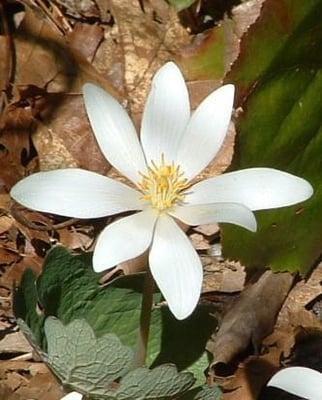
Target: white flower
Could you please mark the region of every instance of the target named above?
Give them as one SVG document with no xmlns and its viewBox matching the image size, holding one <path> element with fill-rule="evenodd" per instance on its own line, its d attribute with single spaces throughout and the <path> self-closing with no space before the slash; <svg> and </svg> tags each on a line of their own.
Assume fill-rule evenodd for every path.
<svg viewBox="0 0 322 400">
<path fill-rule="evenodd" d="M 211 93 L 191 116 L 188 92 L 181 72 L 174 63 L 168 62 L 156 73 L 143 115 L 140 143 L 133 124 L 124 109 L 114 98 L 99 87 L 89 83 L 84 86 L 84 96 L 87 113 L 100 148 L 110 163 L 135 184 L 135 189 L 101 175 L 81 169 L 68 169 L 37 173 L 26 178 L 13 187 L 11 194 L 14 199 L 25 206 L 35 210 L 71 217 L 86 218 L 96 218 L 135 210 L 139 212 L 118 220 L 106 227 L 98 238 L 93 257 L 93 270 L 100 272 L 126 260 L 136 257 L 149 249 L 149 264 L 153 276 L 176 318 L 183 319 L 192 313 L 200 296 L 202 280 L 202 267 L 200 259 L 186 236 L 176 223 L 177 219 L 189 225 L 207 224 L 217 222 L 234 223 L 252 231 L 256 231 L 256 221 L 252 210 L 266 209 L 285 206 L 304 201 L 312 195 L 312 186 L 303 179 L 277 170 L 266 168 L 253 168 L 229 173 L 194 184 L 189 183 L 209 164 L 219 150 L 224 140 L 231 116 L 234 93 L 234 85 L 226 85 Z"/>
<path fill-rule="evenodd" d="M 303 367 L 290 367 L 279 371 L 271 378 L 267 385 L 281 389 L 287 392 L 308 400 L 322 400 L 322 374 L 319 372 L 309 368 Z"/>
</svg>

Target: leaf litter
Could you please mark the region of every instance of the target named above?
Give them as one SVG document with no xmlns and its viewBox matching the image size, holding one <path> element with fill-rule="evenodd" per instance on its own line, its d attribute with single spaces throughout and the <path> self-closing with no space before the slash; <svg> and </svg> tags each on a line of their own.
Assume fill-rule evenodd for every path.
<svg viewBox="0 0 322 400">
<path fill-rule="evenodd" d="M 264 1 L 255 0 L 245 1 L 233 8 L 220 24 L 209 31 L 194 34 L 182 24 L 182 15 L 162 0 L 143 2 L 132 0 L 124 7 L 122 0 L 80 2 L 60 1 L 24 1 L 13 9 L 5 2 L 6 13 L 1 13 L 2 20 L 11 23 L 0 33 L 0 51 L 7 56 L 0 60 L 0 79 L 2 94 L 2 112 L 0 122 L 0 272 L 1 276 L 0 295 L 0 398 L 15 400 L 30 398 L 55 400 L 63 395 L 62 389 L 46 366 L 40 362 L 15 325 L 11 309 L 11 294 L 13 285 L 18 283 L 24 270 L 31 267 L 36 274 L 40 274 L 45 253 L 56 244 L 62 244 L 74 250 L 91 250 L 95 237 L 106 221 L 74 221 L 21 209 L 11 202 L 8 193 L 12 185 L 34 171 L 76 166 L 117 177 L 117 173 L 106 164 L 95 143 L 84 111 L 80 87 L 87 80 L 101 84 L 126 106 L 135 120 L 139 122 L 151 78 L 155 72 L 166 60 L 176 58 L 185 69 L 194 107 L 211 91 L 218 86 L 240 52 L 239 41 L 250 25 L 257 19 Z M 223 399 L 256 399 L 268 379 L 281 365 L 284 356 L 293 364 L 302 352 L 295 345 L 311 335 L 311 329 L 321 330 L 321 264 L 317 267 L 309 279 L 295 284 L 279 314 L 275 328 L 275 318 L 293 281 L 286 273 L 280 297 L 272 308 L 270 286 L 253 312 L 260 312 L 262 305 L 269 303 L 272 309 L 270 318 L 256 318 L 248 310 L 255 307 L 251 292 L 255 297 L 258 286 L 250 284 L 240 297 L 246 281 L 246 272 L 242 265 L 222 259 L 219 245 L 220 233 L 217 226 L 210 226 L 206 232 L 197 227 L 189 232 L 190 238 L 202 255 L 205 277 L 203 302 L 213 302 L 218 305 L 218 315 L 223 320 L 219 332 L 207 347 L 215 354 L 214 361 L 235 365 L 232 375 L 224 377 L 210 375 L 209 380 L 219 380 L 227 391 Z M 205 81 L 196 65 L 202 65 L 204 51 L 214 42 L 223 56 L 218 74 Z M 234 152 L 235 131 L 233 124 L 220 155 L 205 172 L 206 176 L 218 175 L 229 166 Z M 274 332 L 264 340 L 264 350 L 254 357 L 248 347 L 252 343 L 257 346 L 274 328 Z M 138 266 L 120 269 L 121 273 L 131 273 Z M 272 274 L 266 273 L 257 281 L 272 279 Z M 15 67 L 10 62 L 16 53 Z M 190 11 L 196 15 L 197 10 L 194 5 Z M 245 315 L 253 321 L 245 324 Z M 232 345 L 230 340 L 232 332 L 234 336 Z M 141 258 L 136 265 L 143 265 Z"/>
</svg>

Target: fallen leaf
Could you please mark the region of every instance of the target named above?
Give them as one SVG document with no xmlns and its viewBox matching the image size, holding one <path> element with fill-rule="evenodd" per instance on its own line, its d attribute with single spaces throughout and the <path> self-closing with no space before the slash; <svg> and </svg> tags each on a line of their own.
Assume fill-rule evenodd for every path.
<svg viewBox="0 0 322 400">
<path fill-rule="evenodd" d="M 281 329 L 289 329 L 290 326 L 295 327 L 300 326 L 306 328 L 318 328 L 322 329 L 322 321 L 320 321 L 314 313 L 306 308 L 315 298 L 321 295 L 322 291 L 322 263 L 320 263 L 313 271 L 310 277 L 306 280 L 303 279 L 296 284 L 289 294 L 282 308 L 277 321 L 277 327 Z"/>
<path fill-rule="evenodd" d="M 5 336 L 1 339 L 0 344 L 0 353 L 1 355 L 5 354 L 7 358 L 9 354 L 13 354 L 26 353 L 32 352 L 32 348 L 29 343 L 24 336 L 20 331 L 19 331 L 11 333 L 5 334 Z"/>
<path fill-rule="evenodd" d="M 257 281 L 246 288 L 224 316 L 218 332 L 212 336 L 207 345 L 207 350 L 213 355 L 213 360 L 210 367 L 216 369 L 216 365 L 225 364 L 229 364 L 237 355 L 246 350 L 251 343 L 257 352 L 263 338 L 272 332 L 274 327 L 277 315 L 290 289 L 294 279 L 290 273 L 273 273 L 267 270 Z M 269 309 L 266 305 L 269 304 Z"/>
<path fill-rule="evenodd" d="M 58 106 L 47 119 L 47 110 L 44 110 L 39 117 L 45 121 L 38 125 L 38 129 L 33 137 L 35 145 L 39 154 L 41 169 L 47 170 L 51 169 L 71 167 L 78 167 L 97 172 L 102 174 L 106 174 L 110 167 L 107 161 L 101 152 L 95 139 L 86 114 L 82 95 L 69 94 L 63 95 L 47 95 L 49 105 L 57 104 Z"/>
<path fill-rule="evenodd" d="M 104 33 L 103 28 L 97 25 L 92 25 L 84 23 L 77 23 L 73 28 L 72 32 L 68 33 L 66 40 L 66 44 L 78 52 L 83 56 L 90 62 L 92 62 L 99 45 L 103 38 Z"/>
<path fill-rule="evenodd" d="M 202 261 L 204 270 L 203 293 L 215 292 L 228 293 L 236 293 L 240 292 L 244 289 L 246 277 L 246 273 L 245 269 L 241 264 L 236 262 L 232 262 L 228 260 L 222 260 L 217 258 L 219 257 L 201 256 Z"/>
</svg>

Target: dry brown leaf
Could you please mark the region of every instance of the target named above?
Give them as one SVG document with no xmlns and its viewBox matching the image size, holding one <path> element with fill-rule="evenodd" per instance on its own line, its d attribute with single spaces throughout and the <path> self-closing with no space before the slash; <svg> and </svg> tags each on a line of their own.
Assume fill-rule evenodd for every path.
<svg viewBox="0 0 322 400">
<path fill-rule="evenodd" d="M 10 216 L 6 215 L 2 215 L 1 217 L 0 215 L 0 235 L 6 232 L 10 229 L 14 222 L 14 219 Z"/>
<path fill-rule="evenodd" d="M 0 344 L 0 354 L 5 354 L 8 356 L 9 354 L 13 354 L 26 353 L 32 352 L 32 349 L 29 343 L 26 339 L 24 335 L 19 331 L 17 332 L 16 332 L 5 334 L 5 336 L 1 339 Z"/>
<path fill-rule="evenodd" d="M 59 236 L 58 243 L 72 250 L 81 249 L 84 251 L 88 250 L 92 246 L 94 241 L 93 234 L 84 233 L 73 227 L 71 228 L 66 228 L 58 231 Z"/>
<path fill-rule="evenodd" d="M 50 21 L 37 9 L 27 7 L 24 18 L 16 33 L 15 42 L 17 57 L 17 64 L 15 80 L 15 87 L 33 85 L 39 88 L 45 89 L 49 92 L 61 92 L 65 93 L 76 92 L 80 92 L 83 83 L 89 80 L 98 82 L 104 87 L 117 97 L 118 92 L 109 82 L 102 78 L 85 58 L 94 55 L 87 52 L 83 55 L 79 50 L 86 50 L 77 42 L 78 36 L 80 41 L 83 40 L 82 35 L 74 35 L 72 42 L 73 47 L 68 45 L 65 38 Z M 96 52 L 96 45 L 91 47 L 92 52 Z"/>
<path fill-rule="evenodd" d="M 279 369 L 279 358 L 282 350 L 278 347 L 273 347 L 268 353 L 261 357 L 253 356 L 248 357 L 246 360 L 239 365 L 234 375 L 224 380 L 217 380 L 227 392 L 228 393 L 224 393 L 223 400 L 257 400 L 260 393 L 270 377 Z"/>
<path fill-rule="evenodd" d="M 44 364 L 26 361 L 2 361 L 0 364 L 0 376 L 1 380 L 0 389 L 0 398 L 8 400 L 24 400 L 28 399 L 47 400 L 56 400 L 61 398 L 64 394 L 60 386 L 52 374 Z"/>
<path fill-rule="evenodd" d="M 63 7 L 66 14 L 79 19 L 89 18 L 90 19 L 95 18 L 99 19 L 100 15 L 99 8 L 94 0 L 81 0 L 83 1 L 75 0 L 56 0 Z M 105 20 L 101 18 L 101 20 Z"/>
<path fill-rule="evenodd" d="M 237 355 L 246 350 L 251 343 L 254 347 L 255 351 L 257 351 L 264 337 L 272 332 L 275 324 L 276 317 L 291 287 L 293 280 L 292 274 L 286 273 L 273 273 L 267 270 L 257 281 L 246 288 L 224 316 L 218 332 L 212 336 L 207 345 L 207 349 L 213 356 L 212 368 L 222 363 L 229 364 Z M 269 309 L 266 305 L 269 304 Z"/>
<path fill-rule="evenodd" d="M 193 228 L 194 230 L 195 231 L 202 234 L 202 235 L 209 236 L 213 236 L 219 233 L 219 225 L 217 224 L 204 224 L 206 225 L 201 225 Z"/>
<path fill-rule="evenodd" d="M 125 8 L 123 0 L 114 0 L 110 2 L 115 24 L 112 28 L 106 28 L 105 38 L 95 57 L 94 64 L 103 75 L 111 78 L 114 84 L 123 89 L 129 102 L 131 112 L 135 119 L 141 115 L 150 86 L 151 79 L 156 70 L 168 60 L 173 59 L 177 49 L 188 43 L 190 39 L 188 32 L 182 27 L 173 8 L 165 5 L 162 16 L 163 20 L 161 24 L 153 13 L 149 4 L 145 3 L 144 11 L 140 5 L 140 1 L 130 0 Z"/>
<path fill-rule="evenodd" d="M 202 261 L 204 270 L 203 293 L 215 292 L 232 293 L 236 293 L 241 292 L 244 288 L 246 277 L 246 272 L 244 267 L 239 263 L 226 260 L 223 261 L 217 257 L 202 256 Z"/>
<path fill-rule="evenodd" d="M 94 61 L 93 60 L 99 45 L 103 38 L 104 33 L 103 28 L 97 25 L 91 25 L 84 23 L 77 23 L 74 27 L 71 33 L 69 33 L 66 39 L 67 45 L 74 49 L 74 50 L 78 52 L 90 62 Z"/>
<path fill-rule="evenodd" d="M 44 121 L 38 128 L 33 137 L 35 145 L 38 151 L 40 165 L 42 170 L 70 167 L 79 167 L 101 173 L 106 174 L 110 167 L 107 161 L 100 151 L 89 124 L 85 110 L 82 95 L 77 95 L 68 94 L 64 95 L 48 95 L 47 97 L 50 104 L 58 103 L 58 107 L 52 112 L 50 118 L 46 118 L 46 109 L 40 114 Z"/>
<path fill-rule="evenodd" d="M 102 78 L 86 59 L 92 59 L 102 38 L 102 29 L 96 26 L 88 25 L 77 26 L 67 39 L 61 35 L 52 23 L 34 8 L 27 8 L 24 18 L 15 35 L 15 45 L 17 57 L 14 85 L 14 99 L 25 105 L 18 110 L 28 112 L 30 117 L 41 118 L 43 124 L 36 133 L 37 145 L 40 150 L 44 150 L 44 154 L 40 153 L 40 157 L 48 169 L 48 159 L 53 159 L 53 167 L 78 165 L 101 171 L 103 158 L 100 154 L 96 146 L 91 146 L 94 142 L 83 108 L 81 97 L 77 100 L 71 98 L 47 95 L 47 92 L 72 93 L 80 93 L 82 84 L 88 81 L 97 82 L 115 96 L 119 96 L 118 92 L 106 79 Z M 28 124 L 24 122 L 20 134 L 20 147 L 15 148 L 15 152 L 9 155 L 19 158 L 19 164 L 11 160 L 4 150 L 0 155 L 0 166 L 14 164 L 12 168 L 8 169 L 2 168 L 3 178 L 8 187 L 12 186 L 17 180 L 26 174 L 20 163 L 21 157 L 19 150 L 25 143 L 29 145 L 29 138 L 31 131 Z M 48 143 L 54 144 L 51 154 L 48 149 Z M 5 43 L 0 42 L 2 53 Z M 27 132 L 24 140 L 22 140 L 23 132 Z M 84 156 L 88 159 L 87 165 L 83 160 Z M 103 169 L 108 169 L 105 160 Z M 95 155 L 91 160 L 91 149 Z M 70 160 L 69 155 L 76 157 Z M 23 170 L 15 171 L 18 167 Z M 30 121 L 36 123 L 35 118 Z M 26 150 L 28 156 L 29 147 Z M 20 121 L 16 115 L 15 119 Z M 46 129 L 42 129 L 45 124 Z"/>
<path fill-rule="evenodd" d="M 210 248 L 211 247 L 209 242 L 202 234 L 198 233 L 193 233 L 189 235 L 190 240 L 192 243 L 193 247 L 197 250 L 206 250 Z"/>
<path fill-rule="evenodd" d="M 316 298 L 322 294 L 322 263 L 320 263 L 313 271 L 310 277 L 306 280 L 302 280 L 296 284 L 289 294 L 285 303 L 282 308 L 277 321 L 277 326 L 281 329 L 289 329 L 290 326 L 295 328 L 300 326 L 306 328 L 318 328 L 322 330 L 322 323 L 313 312 L 307 309 L 306 306 Z"/>
<path fill-rule="evenodd" d="M 8 191 L 10 187 L 27 174 L 30 151 L 30 135 L 34 126 L 34 121 L 30 107 L 17 104 L 11 104 L 1 116 L 0 123 L 0 180 L 5 186 Z"/>
</svg>

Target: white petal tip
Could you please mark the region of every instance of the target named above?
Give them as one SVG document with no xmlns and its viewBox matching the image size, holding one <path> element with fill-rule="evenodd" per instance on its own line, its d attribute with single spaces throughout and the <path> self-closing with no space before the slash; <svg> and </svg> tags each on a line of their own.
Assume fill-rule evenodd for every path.
<svg viewBox="0 0 322 400">
<path fill-rule="evenodd" d="M 165 63 L 159 70 L 159 71 L 162 70 L 167 70 L 165 69 L 171 70 L 171 69 L 176 72 L 181 72 L 180 69 L 176 63 L 172 61 L 169 61 Z"/>
<path fill-rule="evenodd" d="M 304 180 L 306 183 L 306 191 L 307 195 L 306 200 L 310 198 L 314 194 L 314 190 L 312 185 L 309 182 Z"/>
<path fill-rule="evenodd" d="M 290 367 L 282 370 L 276 373 L 270 380 L 267 385 L 281 389 L 287 392 L 304 398 L 310 400 L 318 400 L 322 392 L 322 375 L 320 372 L 304 367 Z"/>
<path fill-rule="evenodd" d="M 107 262 L 102 262 L 103 259 L 107 259 L 107 252 L 105 258 L 102 257 L 102 250 L 97 243 L 93 254 L 92 263 L 93 271 L 97 273 L 101 273 L 102 272 L 110 269 L 114 267 L 116 265 L 112 265 L 105 263 Z"/>
<path fill-rule="evenodd" d="M 222 95 L 221 101 L 225 101 L 228 102 L 229 105 L 230 103 L 232 108 L 235 92 L 235 86 L 232 84 L 227 84 L 225 85 L 220 87 L 212 93 L 216 93 L 216 97 L 217 96 L 220 94 L 221 97 Z"/>
<path fill-rule="evenodd" d="M 75 391 L 74 391 L 72 392 L 71 392 L 62 398 L 60 399 L 63 400 L 81 400 L 83 397 L 83 395 Z"/>
<path fill-rule="evenodd" d="M 227 85 L 223 85 L 221 88 L 221 90 L 226 91 L 228 94 L 233 95 L 234 95 L 235 91 L 235 86 L 232 84 L 225 84 Z"/>
<path fill-rule="evenodd" d="M 168 305 L 171 312 L 177 320 L 182 320 L 186 319 L 192 315 L 196 308 L 198 304 L 201 290 L 201 283 L 196 282 L 194 285 L 200 287 L 200 290 L 196 291 L 194 289 L 196 288 L 187 289 L 185 296 L 178 301 L 168 301 Z"/>
<path fill-rule="evenodd" d="M 244 227 L 251 232 L 255 233 L 256 231 L 257 233 L 257 224 L 256 219 L 253 224 L 254 225 L 250 225 L 247 227 Z"/>
<path fill-rule="evenodd" d="M 173 315 L 174 315 L 177 320 L 183 320 L 189 317 L 193 312 L 195 308 L 192 309 L 187 311 L 187 310 L 182 311 L 178 312 L 174 310 L 172 310 Z"/>
<path fill-rule="evenodd" d="M 94 272 L 99 273 L 104 272 L 102 271 L 106 270 L 110 268 L 104 266 L 101 264 L 95 263 L 94 258 L 93 259 L 93 268 Z"/>
<path fill-rule="evenodd" d="M 88 94 L 90 91 L 100 88 L 94 84 L 87 82 L 89 83 L 85 83 L 82 87 L 82 91 L 84 95 Z"/>
<path fill-rule="evenodd" d="M 163 80 L 164 76 L 173 77 L 180 77 L 180 79 L 184 79 L 182 75 L 182 73 L 178 65 L 173 62 L 174 61 L 170 61 L 166 63 L 155 73 L 153 80 L 153 84 L 158 84 L 159 80 L 159 78 Z"/>
<path fill-rule="evenodd" d="M 248 223 L 244 225 L 244 228 L 250 231 L 251 232 L 255 233 L 257 230 L 257 221 L 255 216 L 254 213 L 251 212 L 251 214 Z"/>
</svg>

